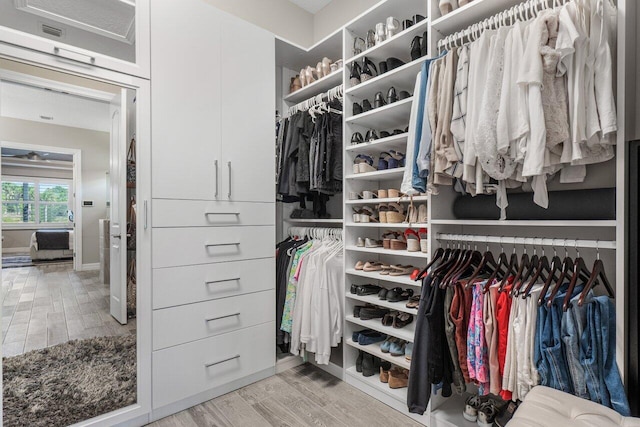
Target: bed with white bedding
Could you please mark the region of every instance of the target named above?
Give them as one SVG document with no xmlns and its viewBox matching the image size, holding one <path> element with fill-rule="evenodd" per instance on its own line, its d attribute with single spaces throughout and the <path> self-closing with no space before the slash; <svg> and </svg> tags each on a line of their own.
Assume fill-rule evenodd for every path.
<svg viewBox="0 0 640 427">
<path fill-rule="evenodd" d="M 30 255 L 32 260 L 51 260 L 58 259 L 73 258 L 74 250 L 74 234 L 73 230 L 38 230 L 32 234 L 30 242 Z"/>
</svg>

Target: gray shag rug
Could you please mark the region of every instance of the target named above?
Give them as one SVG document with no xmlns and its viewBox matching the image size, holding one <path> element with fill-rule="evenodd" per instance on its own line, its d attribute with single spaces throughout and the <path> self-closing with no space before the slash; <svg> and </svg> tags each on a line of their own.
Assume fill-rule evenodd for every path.
<svg viewBox="0 0 640 427">
<path fill-rule="evenodd" d="M 32 351 L 15 357 L 3 358 L 3 379 L 4 383 L 3 404 L 3 423 L 5 427 L 20 426 L 66 426 L 134 404 L 136 400 L 136 335 L 103 337 L 72 341 L 44 349 Z"/>
</svg>

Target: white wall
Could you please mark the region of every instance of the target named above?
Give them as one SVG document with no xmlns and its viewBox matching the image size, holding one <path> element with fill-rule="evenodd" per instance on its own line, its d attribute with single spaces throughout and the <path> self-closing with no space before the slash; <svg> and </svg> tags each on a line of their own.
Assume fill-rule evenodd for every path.
<svg viewBox="0 0 640 427">
<path fill-rule="evenodd" d="M 78 149 L 82 151 L 81 157 L 82 163 L 82 200 L 90 200 L 94 201 L 94 206 L 83 208 L 82 215 L 83 251 L 82 255 L 84 264 L 99 263 L 99 245 L 98 220 L 107 217 L 106 200 L 107 193 L 106 186 L 106 173 L 109 169 L 110 143 L 109 133 L 8 118 L 0 117 L 0 141 Z M 16 247 L 27 247 L 30 241 L 22 242 L 25 233 L 15 235 L 9 239 L 5 238 L 5 246 L 10 243 Z M 3 234 L 12 232 L 5 230 Z M 16 242 L 18 238 L 22 243 Z"/>
<path fill-rule="evenodd" d="M 222 10 L 263 28 L 287 40 L 303 46 L 311 46 L 313 42 L 313 32 L 314 18 L 312 14 L 292 3 L 287 0 L 202 0 Z M 261 64 L 255 64 L 257 73 Z"/>
<path fill-rule="evenodd" d="M 321 40 L 342 26 L 367 10 L 381 1 L 379 0 L 334 0 L 316 13 L 313 19 L 313 39 L 315 43 Z"/>
</svg>

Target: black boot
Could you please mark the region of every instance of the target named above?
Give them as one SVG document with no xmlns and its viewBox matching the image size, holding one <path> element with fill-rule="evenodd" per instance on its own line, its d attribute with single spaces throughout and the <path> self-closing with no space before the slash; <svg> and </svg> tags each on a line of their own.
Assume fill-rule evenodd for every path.
<svg viewBox="0 0 640 427">
<path fill-rule="evenodd" d="M 412 41 L 411 44 L 411 59 L 414 61 L 421 57 L 422 55 L 421 37 L 419 36 L 415 36 Z M 426 43 L 423 44 L 426 46 Z"/>
</svg>

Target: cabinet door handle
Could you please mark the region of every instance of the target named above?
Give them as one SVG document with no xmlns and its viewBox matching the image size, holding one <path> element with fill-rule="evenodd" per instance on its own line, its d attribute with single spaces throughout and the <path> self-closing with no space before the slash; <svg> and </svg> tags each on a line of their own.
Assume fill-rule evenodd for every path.
<svg viewBox="0 0 640 427">
<path fill-rule="evenodd" d="M 215 192 L 214 197 L 217 198 L 219 193 L 219 182 L 218 175 L 219 177 L 218 170 L 218 160 L 216 160 L 214 161 L 215 173 Z"/>
<path fill-rule="evenodd" d="M 77 59 L 67 56 L 62 55 L 61 52 L 66 52 L 83 57 L 87 58 L 89 59 L 88 63 L 94 64 L 96 60 L 96 58 L 88 54 L 77 52 L 73 50 L 56 46 L 53 50 L 56 55 L 63 57 L 68 59 L 77 60 Z M 83 61 L 81 62 L 85 62 L 87 61 Z"/>
<path fill-rule="evenodd" d="M 205 281 L 205 285 L 206 285 L 229 282 L 233 281 L 237 281 L 241 279 L 240 277 L 233 277 L 235 278 L 223 279 L 217 280 Z"/>
<path fill-rule="evenodd" d="M 236 359 L 239 359 L 241 355 L 237 354 L 235 356 L 229 357 L 215 362 L 207 363 L 203 366 L 206 368 L 212 367 L 213 366 Z"/>
<path fill-rule="evenodd" d="M 148 201 L 146 200 L 144 200 L 144 229 L 146 230 L 148 227 Z"/>
<path fill-rule="evenodd" d="M 205 243 L 205 248 L 223 246 L 236 246 L 240 245 L 240 242 L 232 242 L 230 243 Z"/>
<path fill-rule="evenodd" d="M 205 212 L 205 216 L 212 215 L 232 215 L 239 216 L 240 214 L 240 212 Z"/>
<path fill-rule="evenodd" d="M 205 323 L 206 321 L 207 323 L 212 321 L 219 320 L 232 317 L 239 316 L 240 316 L 241 313 L 239 312 L 231 314 L 217 317 L 209 318 L 205 319 Z"/>
<path fill-rule="evenodd" d="M 228 167 L 229 179 L 228 183 L 229 185 L 228 198 L 231 199 L 232 191 L 232 176 L 231 165 L 231 161 L 228 161 Z"/>
</svg>

